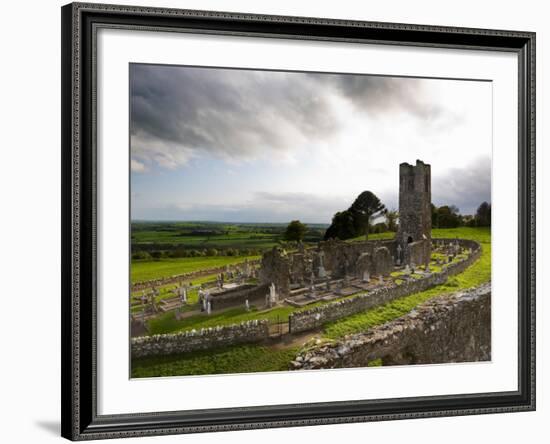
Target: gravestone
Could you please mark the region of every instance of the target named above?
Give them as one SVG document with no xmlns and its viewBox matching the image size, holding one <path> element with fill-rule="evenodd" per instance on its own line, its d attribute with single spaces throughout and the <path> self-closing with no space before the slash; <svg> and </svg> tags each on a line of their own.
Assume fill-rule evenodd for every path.
<svg viewBox="0 0 550 444">
<path fill-rule="evenodd" d="M 374 254 L 373 261 L 375 269 L 375 273 L 381 275 L 386 275 L 390 274 L 393 269 L 393 262 L 388 247 L 379 247 L 374 250 Z"/>
</svg>

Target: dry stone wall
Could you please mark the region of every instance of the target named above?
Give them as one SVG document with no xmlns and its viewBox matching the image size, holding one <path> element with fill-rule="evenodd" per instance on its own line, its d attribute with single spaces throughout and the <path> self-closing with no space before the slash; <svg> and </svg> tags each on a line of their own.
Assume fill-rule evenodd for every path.
<svg viewBox="0 0 550 444">
<path fill-rule="evenodd" d="M 266 339 L 269 335 L 268 324 L 268 320 L 253 320 L 238 324 L 177 333 L 137 337 L 131 339 L 131 353 L 133 358 L 167 355 L 214 348 L 233 345 L 258 342 Z"/>
<path fill-rule="evenodd" d="M 487 361 L 491 359 L 491 288 L 489 283 L 476 289 L 452 294 L 440 297 L 423 304 L 408 314 L 391 322 L 363 333 L 352 335 L 334 343 L 316 345 L 300 353 L 290 365 L 290 369 L 294 370 L 363 367 L 376 360 L 381 360 L 383 365 L 400 365 Z"/>
</svg>

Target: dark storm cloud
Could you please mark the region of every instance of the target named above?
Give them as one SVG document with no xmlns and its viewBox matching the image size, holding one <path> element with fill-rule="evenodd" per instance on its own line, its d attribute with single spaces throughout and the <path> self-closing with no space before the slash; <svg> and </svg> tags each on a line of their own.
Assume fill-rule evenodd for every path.
<svg viewBox="0 0 550 444">
<path fill-rule="evenodd" d="M 491 159 L 488 157 L 480 157 L 465 168 L 454 168 L 444 172 L 443 176 L 434 177 L 432 180 L 432 201 L 436 206 L 447 205 L 454 205 L 458 207 L 461 214 L 475 214 L 478 207 L 483 201 L 491 202 Z"/>
<path fill-rule="evenodd" d="M 332 84 L 341 94 L 354 103 L 358 107 L 370 111 L 374 115 L 386 111 L 401 110 L 424 119 L 434 119 L 443 113 L 442 108 L 428 101 L 420 79 L 406 78 L 395 78 L 375 76 L 341 75 L 327 77 L 326 81 Z"/>
<path fill-rule="evenodd" d="M 337 130 L 340 124 L 334 102 L 335 98 L 353 104 L 357 109 L 373 115 L 383 111 L 400 109 L 423 118 L 441 111 L 421 101 L 423 92 L 417 80 L 409 79 L 348 75 L 331 75 L 260 71 L 197 68 L 150 65 L 131 65 L 131 138 L 134 172 L 143 171 L 147 165 L 159 165 L 171 168 L 185 164 L 191 157 L 206 153 L 237 160 L 254 158 L 267 150 L 274 155 L 283 155 L 306 143 L 322 140 Z"/>
</svg>

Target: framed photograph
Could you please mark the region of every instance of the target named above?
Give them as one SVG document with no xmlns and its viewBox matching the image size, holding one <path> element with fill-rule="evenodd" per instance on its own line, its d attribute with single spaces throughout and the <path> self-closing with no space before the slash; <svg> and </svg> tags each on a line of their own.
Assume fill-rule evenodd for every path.
<svg viewBox="0 0 550 444">
<path fill-rule="evenodd" d="M 71 3 L 62 9 L 62 436 L 76 440 L 523 411 L 535 409 L 535 33 L 526 32 L 107 5 Z"/>
</svg>

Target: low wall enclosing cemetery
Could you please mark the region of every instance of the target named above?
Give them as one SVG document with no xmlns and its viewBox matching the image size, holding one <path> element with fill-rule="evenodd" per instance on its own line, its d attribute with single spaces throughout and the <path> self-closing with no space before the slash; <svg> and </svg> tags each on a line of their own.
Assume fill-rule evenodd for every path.
<svg viewBox="0 0 550 444">
<path fill-rule="evenodd" d="M 228 326 L 222 326 L 169 334 L 136 337 L 131 339 L 131 353 L 133 358 L 167 355 L 208 349 L 213 348 L 262 341 L 269 337 L 269 328 L 267 320 L 251 320 L 240 324 L 236 324 Z"/>
<path fill-rule="evenodd" d="M 421 305 L 407 315 L 363 333 L 351 335 L 338 342 L 317 345 L 303 351 L 290 364 L 289 369 L 294 370 L 365 367 L 374 362 L 379 365 L 400 365 L 487 361 L 491 359 L 491 284 L 485 284 L 479 288 L 435 298 Z"/>
<path fill-rule="evenodd" d="M 345 299 L 312 308 L 304 311 L 291 313 L 289 317 L 289 328 L 291 333 L 297 333 L 317 328 L 328 322 L 340 319 L 395 300 L 404 296 L 426 290 L 431 287 L 445 283 L 449 277 L 460 273 L 478 259 L 481 253 L 481 247 L 478 242 L 467 240 L 458 240 L 459 244 L 463 247 L 472 249 L 472 253 L 465 259 L 446 265 L 442 271 L 417 279 L 411 278 L 399 285 L 391 287 L 383 287 Z M 433 241 L 445 244 L 453 243 L 457 240 L 439 239 Z"/>
</svg>

